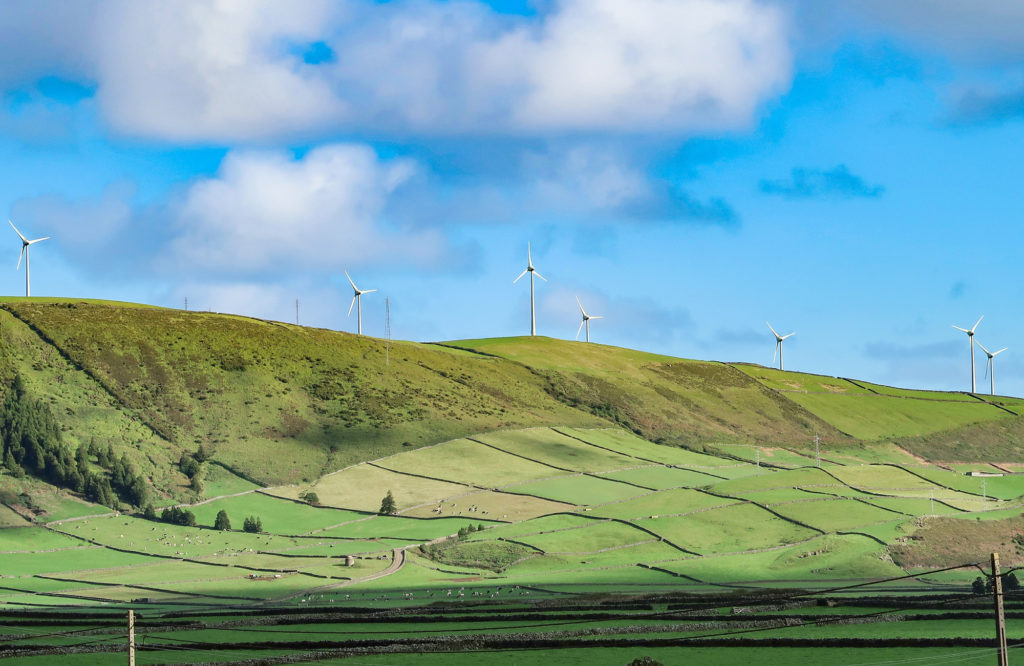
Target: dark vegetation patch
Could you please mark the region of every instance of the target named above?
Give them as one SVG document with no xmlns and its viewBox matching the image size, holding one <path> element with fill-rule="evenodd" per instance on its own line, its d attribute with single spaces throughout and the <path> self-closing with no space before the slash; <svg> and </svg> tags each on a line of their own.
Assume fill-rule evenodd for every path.
<svg viewBox="0 0 1024 666">
<path fill-rule="evenodd" d="M 982 560 L 987 553 L 998 552 L 1002 564 L 1007 567 L 1024 565 L 1024 515 L 1002 520 L 977 520 L 966 518 L 918 518 L 921 527 L 910 536 L 900 538 L 898 543 L 888 547 L 894 562 L 902 568 L 939 567 Z"/>
<path fill-rule="evenodd" d="M 1024 459 L 1024 416 L 972 424 L 949 430 L 923 435 L 897 439 L 893 442 L 915 455 L 930 461 L 992 462 L 1002 462 L 1017 461 Z"/>
</svg>

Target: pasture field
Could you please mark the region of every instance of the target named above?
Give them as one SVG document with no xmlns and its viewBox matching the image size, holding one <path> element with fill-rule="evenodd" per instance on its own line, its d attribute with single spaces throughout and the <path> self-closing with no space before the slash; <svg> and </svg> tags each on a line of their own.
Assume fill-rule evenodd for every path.
<svg viewBox="0 0 1024 666">
<path fill-rule="evenodd" d="M 482 524 L 486 525 L 495 523 L 482 518 L 471 517 L 429 518 L 422 519 L 397 516 L 375 516 L 370 518 L 351 522 L 320 532 L 317 536 L 356 538 L 394 538 L 426 541 L 455 534 L 460 528 Z"/>
<path fill-rule="evenodd" d="M 784 392 L 797 392 L 820 393 L 832 395 L 858 395 L 871 394 L 870 390 L 845 379 L 831 376 L 780 370 L 758 365 L 736 363 L 734 367 L 756 379 L 769 388 Z"/>
<path fill-rule="evenodd" d="M 517 538 L 522 535 L 539 534 L 547 532 L 588 527 L 599 521 L 593 518 L 571 513 L 559 513 L 511 524 L 493 526 L 468 536 L 470 540 L 509 538 Z"/>
<path fill-rule="evenodd" d="M 598 475 L 606 478 L 624 481 L 656 490 L 683 487 L 701 487 L 710 485 L 722 479 L 696 470 L 683 469 L 656 465 L 645 466 L 602 473 Z"/>
<path fill-rule="evenodd" d="M 574 553 L 585 554 L 612 548 L 619 548 L 624 546 L 656 541 L 657 537 L 647 532 L 617 521 L 601 521 L 582 528 L 550 532 L 532 535 L 519 536 L 516 540 L 527 544 L 545 553 L 562 554 Z"/>
<path fill-rule="evenodd" d="M 554 501 L 569 503 L 579 506 L 596 505 L 628 498 L 649 492 L 649 490 L 624 483 L 607 480 L 591 476 L 576 474 L 507 487 L 505 491 L 528 494 Z"/>
<path fill-rule="evenodd" d="M 826 499 L 804 502 L 778 503 L 771 505 L 772 510 L 781 515 L 819 529 L 824 532 L 852 530 L 860 527 L 893 521 L 902 518 L 899 514 L 853 499 Z"/>
<path fill-rule="evenodd" d="M 617 502 L 594 506 L 586 515 L 621 519 L 646 518 L 655 515 L 667 515 L 689 513 L 735 503 L 739 500 L 732 500 L 689 489 L 675 489 L 656 492 Z"/>
<path fill-rule="evenodd" d="M 477 515 L 499 521 L 521 521 L 554 513 L 573 510 L 574 505 L 544 499 L 530 495 L 522 495 L 514 493 L 490 491 L 471 492 L 447 498 L 437 504 L 428 504 L 401 511 L 401 515 L 413 517 L 426 517 L 431 518 L 441 516 Z M 441 512 L 435 511 L 440 506 Z"/>
<path fill-rule="evenodd" d="M 773 467 L 778 467 L 786 469 L 790 469 L 814 466 L 816 462 L 813 452 L 809 455 L 776 447 L 761 447 L 745 445 L 720 443 L 714 445 L 715 448 L 729 455 L 754 464 L 757 473 L 763 473 Z M 757 469 L 758 460 L 764 467 Z M 813 445 L 813 436 L 810 441 Z"/>
<path fill-rule="evenodd" d="M 215 500 L 190 507 L 200 525 L 212 527 L 219 511 L 224 510 L 230 518 L 232 526 L 236 530 L 241 528 L 246 517 L 251 516 L 258 516 L 267 532 L 278 534 L 305 534 L 318 531 L 345 522 L 367 517 L 366 513 L 313 506 L 256 492 Z"/>
<path fill-rule="evenodd" d="M 634 458 L 593 446 L 549 428 L 520 431 L 497 432 L 476 436 L 477 440 L 514 454 L 565 470 L 596 473 L 637 466 L 638 461 Z"/>
<path fill-rule="evenodd" d="M 735 552 L 772 547 L 804 540 L 816 536 L 818 532 L 796 525 L 752 504 L 739 504 L 712 509 L 708 511 L 681 516 L 668 516 L 651 519 L 635 519 L 634 523 L 661 536 L 678 545 L 701 554 Z"/>
<path fill-rule="evenodd" d="M 204 494 L 208 497 L 215 497 L 254 490 L 260 486 L 237 475 L 220 465 L 216 464 L 208 464 L 205 468 L 205 473 L 203 477 L 205 489 Z"/>
<path fill-rule="evenodd" d="M 490 488 L 497 488 L 565 473 L 552 467 L 527 460 L 468 439 L 459 439 L 423 450 L 400 454 L 380 461 L 376 464 L 386 469 L 429 477 L 445 481 Z"/>
<path fill-rule="evenodd" d="M 561 427 L 554 429 L 592 444 L 606 448 L 641 461 L 658 463 L 716 473 L 716 468 L 745 468 L 746 466 L 737 462 L 675 446 L 655 445 L 629 432 L 619 429 L 588 429 Z M 755 471 L 751 465 L 750 474 Z"/>
<path fill-rule="evenodd" d="M 433 480 L 387 470 L 370 464 L 360 464 L 325 476 L 308 486 L 287 486 L 268 489 L 270 493 L 297 499 L 302 492 L 310 490 L 316 493 L 322 505 L 358 511 L 376 512 L 380 509 L 381 501 L 388 490 L 392 490 L 397 507 L 400 511 L 472 491 L 471 487 L 449 482 Z"/>
</svg>

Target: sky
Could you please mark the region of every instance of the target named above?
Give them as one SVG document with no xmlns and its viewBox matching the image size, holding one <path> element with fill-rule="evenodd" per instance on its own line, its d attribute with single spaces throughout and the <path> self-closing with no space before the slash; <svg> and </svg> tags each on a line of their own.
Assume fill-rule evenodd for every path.
<svg viewBox="0 0 1024 666">
<path fill-rule="evenodd" d="M 393 338 L 430 341 L 529 334 L 529 284 L 512 280 L 526 267 L 528 242 L 537 271 L 537 334 L 573 340 L 580 322 L 577 296 L 590 315 L 594 342 L 698 359 L 772 364 L 774 339 L 765 321 L 785 335 L 785 368 L 925 389 L 970 389 L 969 339 L 951 326 L 970 327 L 984 314 L 975 339 L 989 349 L 1010 348 L 996 358 L 996 393 L 1024 396 L 1024 338 L 1021 177 L 1024 168 L 1024 4 L 997 0 L 845 0 L 342 0 L 264 1 L 8 0 L 0 6 L 0 206 L 28 238 L 53 237 L 31 247 L 32 295 L 121 300 L 295 322 L 310 326 L 355 331 L 346 270 L 363 290 L 364 334 L 384 336 L 387 298 Z M 24 266 L 17 270 L 20 241 L 11 229 L 0 249 L 0 294 L 24 295 Z M 988 390 L 984 354 L 978 349 L 978 390 Z"/>
</svg>

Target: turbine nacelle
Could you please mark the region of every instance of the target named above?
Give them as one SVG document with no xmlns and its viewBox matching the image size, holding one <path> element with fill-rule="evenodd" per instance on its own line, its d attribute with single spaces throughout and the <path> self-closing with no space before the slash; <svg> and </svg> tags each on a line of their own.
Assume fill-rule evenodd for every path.
<svg viewBox="0 0 1024 666">
<path fill-rule="evenodd" d="M 585 311 L 577 295 L 576 299 L 581 313 L 582 319 L 576 335 L 576 340 L 578 340 L 580 334 L 585 324 L 587 327 L 587 342 L 589 342 L 589 321 L 593 319 L 600 319 L 604 317 L 602 316 L 588 315 Z"/>
<path fill-rule="evenodd" d="M 378 291 L 376 289 L 364 290 L 360 290 L 356 285 L 346 270 L 345 275 L 353 289 L 353 297 L 348 312 L 346 316 L 350 316 L 354 307 L 359 303 L 357 331 L 360 336 L 361 334 L 361 295 L 371 293 Z"/>
</svg>

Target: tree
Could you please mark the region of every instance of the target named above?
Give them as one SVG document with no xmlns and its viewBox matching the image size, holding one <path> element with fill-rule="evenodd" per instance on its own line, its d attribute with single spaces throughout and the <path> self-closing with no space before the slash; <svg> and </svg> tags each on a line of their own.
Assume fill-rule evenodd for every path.
<svg viewBox="0 0 1024 666">
<path fill-rule="evenodd" d="M 1014 591 L 1020 589 L 1020 583 L 1015 573 L 1011 572 L 1004 575 L 1003 578 L 1003 585 L 1006 590 L 1010 591 Z"/>
<path fill-rule="evenodd" d="M 258 533 L 262 532 L 262 523 L 260 518 L 256 516 L 250 516 L 245 519 L 243 526 L 243 531 L 251 533 Z"/>
<path fill-rule="evenodd" d="M 986 593 L 986 583 L 982 577 L 978 576 L 972 583 L 972 590 L 973 594 L 978 595 L 982 595 Z"/>
<path fill-rule="evenodd" d="M 230 520 L 225 510 L 221 509 L 218 513 L 215 519 L 214 528 L 218 530 L 231 530 L 231 525 Z"/>
<path fill-rule="evenodd" d="M 143 511 L 143 518 L 150 520 L 156 520 L 157 516 L 156 512 L 152 504 L 147 504 Z"/>
<path fill-rule="evenodd" d="M 300 499 L 301 499 L 309 504 L 314 505 L 319 504 L 319 500 L 318 496 L 315 492 L 311 491 L 306 491 L 300 495 Z"/>
<path fill-rule="evenodd" d="M 382 501 L 379 513 L 382 515 L 391 515 L 396 513 L 397 509 L 395 501 L 391 490 L 389 490 Z"/>
</svg>

